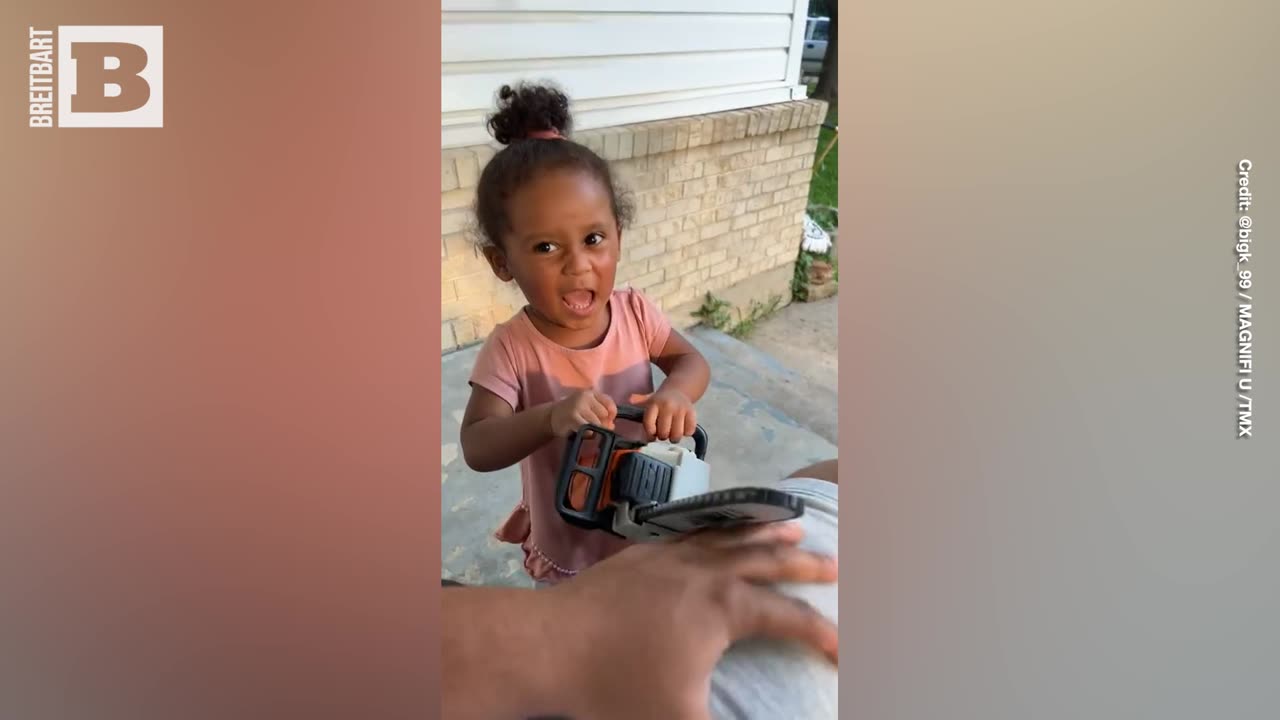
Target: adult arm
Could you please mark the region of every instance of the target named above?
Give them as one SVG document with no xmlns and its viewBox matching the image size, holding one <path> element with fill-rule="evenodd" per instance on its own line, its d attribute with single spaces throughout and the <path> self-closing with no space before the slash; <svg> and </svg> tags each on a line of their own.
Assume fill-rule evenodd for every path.
<svg viewBox="0 0 1280 720">
<path fill-rule="evenodd" d="M 803 531 L 795 524 L 779 524 L 742 531 L 704 533 L 680 542 L 634 545 L 550 590 L 459 588 L 444 590 L 442 642 L 444 717 L 452 719 L 555 716 L 578 720 L 663 718 L 707 720 L 710 673 L 726 649 L 738 639 L 760 636 L 798 640 L 837 661 L 836 627 L 811 608 L 775 592 L 765 583 L 833 583 L 838 575 L 834 560 L 795 548 Z"/>
</svg>

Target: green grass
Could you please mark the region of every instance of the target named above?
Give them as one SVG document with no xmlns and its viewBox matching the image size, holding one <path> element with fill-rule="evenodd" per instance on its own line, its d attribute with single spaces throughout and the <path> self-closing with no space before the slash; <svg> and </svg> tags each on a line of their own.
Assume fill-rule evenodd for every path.
<svg viewBox="0 0 1280 720">
<path fill-rule="evenodd" d="M 822 164 L 814 166 L 809 195 L 810 215 L 818 223 L 829 231 L 838 226 L 838 213 L 823 210 L 816 206 L 838 208 L 838 166 L 839 144 L 837 140 L 836 145 L 828 152 Z M 833 281 L 838 280 L 839 273 L 838 262 L 831 253 L 815 254 L 800 249 L 797 257 L 791 287 L 793 299 L 797 301 L 807 300 L 808 272 L 814 260 L 821 260 L 832 264 L 834 272 Z M 815 152 L 815 163 L 835 134 L 829 129 L 821 128 Z M 834 125 L 838 124 L 838 105 L 831 103 L 824 123 Z M 811 97 L 815 83 L 809 83 L 808 88 Z"/>
<path fill-rule="evenodd" d="M 838 204 L 838 157 L 840 148 L 838 141 L 824 159 L 821 166 L 815 165 L 810 189 L 809 204 L 837 208 Z M 831 140 L 834 134 L 831 130 L 821 128 L 814 161 Z M 829 108 L 825 123 L 835 125 L 838 121 L 838 106 L 832 103 Z M 834 225 L 838 222 L 837 218 L 814 217 L 822 225 Z"/>
</svg>

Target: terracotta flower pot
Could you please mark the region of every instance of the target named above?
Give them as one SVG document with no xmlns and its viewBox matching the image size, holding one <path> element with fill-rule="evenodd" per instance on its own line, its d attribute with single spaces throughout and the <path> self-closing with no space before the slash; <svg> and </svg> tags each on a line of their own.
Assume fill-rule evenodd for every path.
<svg viewBox="0 0 1280 720">
<path fill-rule="evenodd" d="M 815 285 L 823 285 L 829 282 L 833 275 L 833 268 L 829 263 L 822 261 L 814 261 L 811 265 L 808 271 L 808 279 L 810 284 Z"/>
</svg>

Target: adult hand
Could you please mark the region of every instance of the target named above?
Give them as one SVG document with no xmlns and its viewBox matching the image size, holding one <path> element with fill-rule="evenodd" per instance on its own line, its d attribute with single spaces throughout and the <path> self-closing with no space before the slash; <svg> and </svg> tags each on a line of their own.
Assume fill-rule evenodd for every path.
<svg viewBox="0 0 1280 720">
<path fill-rule="evenodd" d="M 837 628 L 809 606 L 766 587 L 761 583 L 798 582 L 830 583 L 837 580 L 836 561 L 795 548 L 803 533 L 797 524 L 777 524 L 742 530 L 703 533 L 675 543 L 640 544 L 629 548 L 560 585 L 541 592 L 556 615 L 558 653 L 564 658 L 557 674 L 568 679 L 563 712 L 576 720 L 670 718 L 674 720 L 707 720 L 711 671 L 726 649 L 735 641 L 757 635 L 802 642 L 837 662 Z"/>
</svg>

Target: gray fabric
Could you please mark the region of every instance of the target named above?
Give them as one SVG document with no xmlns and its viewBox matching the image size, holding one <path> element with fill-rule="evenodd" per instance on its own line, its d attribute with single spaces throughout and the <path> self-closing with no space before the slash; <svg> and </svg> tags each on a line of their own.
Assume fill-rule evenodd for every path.
<svg viewBox="0 0 1280 720">
<path fill-rule="evenodd" d="M 717 666 L 712 678 L 711 715 L 718 720 L 765 720 L 790 719 L 821 720 L 837 718 L 838 694 L 837 671 L 826 659 L 805 648 L 773 641 L 754 640 L 737 644 L 728 651 Z M 838 486 L 824 481 L 809 479 L 787 479 L 779 487 L 804 499 L 807 508 L 800 520 L 807 532 L 801 547 L 833 556 L 838 554 Z M 826 585 L 789 585 L 778 588 L 783 592 L 806 601 L 838 624 L 838 590 L 836 584 Z"/>
</svg>

